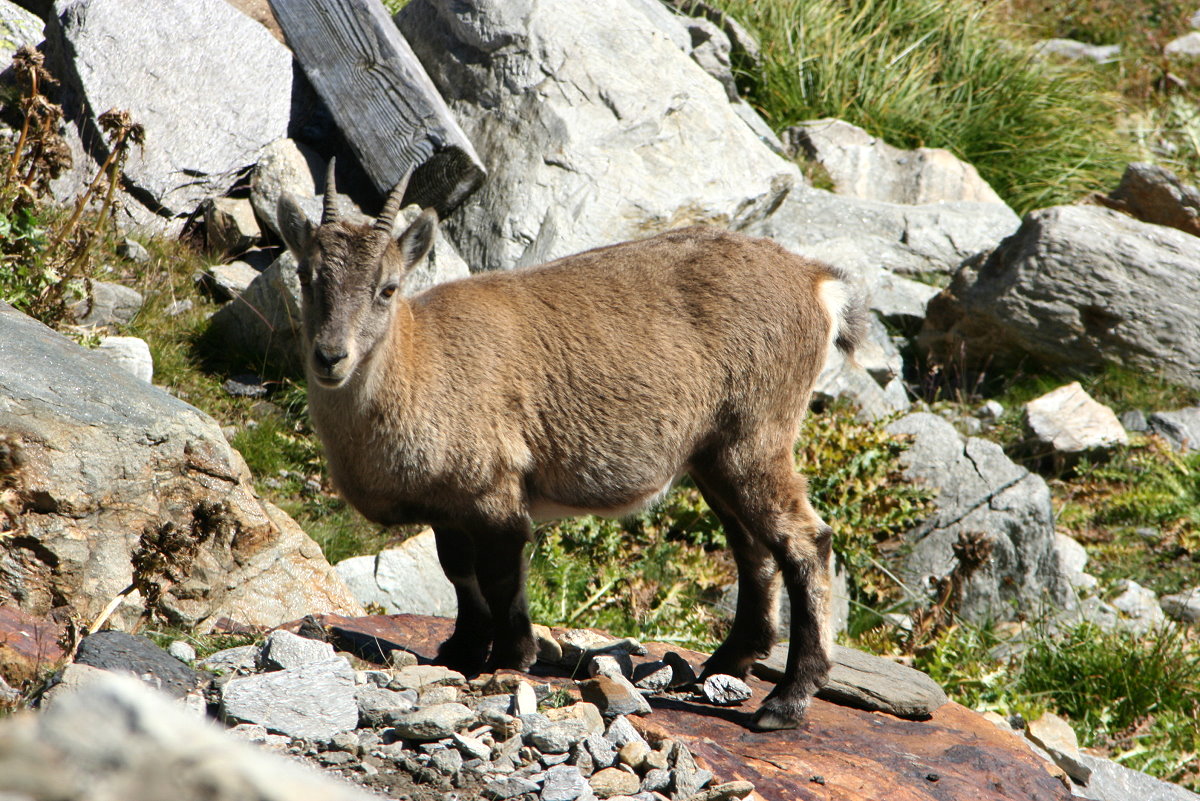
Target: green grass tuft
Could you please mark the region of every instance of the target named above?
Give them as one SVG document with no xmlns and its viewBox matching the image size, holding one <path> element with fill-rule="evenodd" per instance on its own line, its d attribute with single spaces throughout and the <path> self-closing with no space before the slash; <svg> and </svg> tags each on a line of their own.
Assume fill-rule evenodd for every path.
<svg viewBox="0 0 1200 801">
<path fill-rule="evenodd" d="M 899 147 L 945 147 L 973 166 L 1018 213 L 1078 199 L 1083 194 L 1112 186 L 1136 150 L 1115 132 L 1118 105 L 1093 70 L 1039 60 L 988 16 L 984 5 L 966 0 L 883 0 L 851 4 L 842 0 L 723 0 L 718 4 L 755 31 L 761 39 L 765 64 L 760 72 L 742 75 L 744 89 L 777 131 L 803 120 L 831 117 L 847 120 Z"/>
</svg>

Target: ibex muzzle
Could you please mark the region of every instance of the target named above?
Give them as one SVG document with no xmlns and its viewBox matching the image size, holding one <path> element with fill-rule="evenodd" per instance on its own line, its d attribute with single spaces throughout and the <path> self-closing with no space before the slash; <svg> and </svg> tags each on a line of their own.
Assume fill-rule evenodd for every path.
<svg viewBox="0 0 1200 801">
<path fill-rule="evenodd" d="M 813 511 L 791 454 L 797 430 L 830 347 L 852 352 L 866 326 L 863 300 L 838 269 L 790 254 L 774 243 L 698 226 L 586 252 L 539 266 L 441 284 L 407 299 L 398 290 L 402 278 L 430 249 L 437 219 L 426 211 L 397 238 L 391 230 L 405 187 L 397 187 L 373 226 L 337 220 L 331 169 L 322 224 L 313 228 L 292 197 L 280 200 L 279 223 L 300 265 L 310 411 L 338 488 L 367 518 L 382 523 L 421 522 L 434 526 L 440 560 L 457 593 L 458 615 L 453 635 L 440 647 L 439 661 L 464 671 L 530 667 L 536 655 L 525 597 L 523 552 L 536 518 L 580 513 L 623 514 L 650 501 L 683 472 L 692 477 L 724 527 L 738 567 L 739 602 L 730 634 L 705 665 L 706 672 L 743 676 L 776 639 L 775 607 L 780 573 L 792 599 L 791 642 L 785 675 L 751 721 L 759 730 L 794 727 L 830 667 L 829 585 L 830 530 Z"/>
</svg>

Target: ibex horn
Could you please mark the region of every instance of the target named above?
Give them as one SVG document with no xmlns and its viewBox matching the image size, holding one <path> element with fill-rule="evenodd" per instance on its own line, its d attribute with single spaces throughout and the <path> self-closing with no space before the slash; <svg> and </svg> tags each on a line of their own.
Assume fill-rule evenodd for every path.
<svg viewBox="0 0 1200 801">
<path fill-rule="evenodd" d="M 335 158 L 331 158 L 327 166 L 326 181 L 323 206 L 323 211 L 321 223 L 326 224 L 336 222 L 338 217 L 336 200 L 335 169 Z"/>
<path fill-rule="evenodd" d="M 410 168 L 401 179 L 389 195 L 379 216 L 374 223 L 374 229 L 385 236 L 390 237 L 396 216 L 399 212 L 406 189 L 415 168 Z"/>
</svg>

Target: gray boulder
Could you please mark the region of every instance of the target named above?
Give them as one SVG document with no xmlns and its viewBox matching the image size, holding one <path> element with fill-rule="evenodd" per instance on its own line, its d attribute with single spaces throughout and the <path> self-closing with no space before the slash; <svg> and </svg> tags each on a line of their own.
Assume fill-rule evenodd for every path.
<svg viewBox="0 0 1200 801">
<path fill-rule="evenodd" d="M 963 438 L 950 423 L 932 413 L 914 413 L 891 424 L 887 429 L 892 434 L 913 436 L 912 444 L 902 455 L 906 479 L 923 482 L 936 492 L 934 514 L 906 535 L 909 547 L 900 567 L 901 577 L 912 587 L 920 586 L 927 577 L 946 577 L 958 562 L 952 549 L 960 534 L 982 533 L 992 542 L 991 558 L 970 577 L 963 589 L 959 614 L 971 621 L 999 620 L 1053 611 L 1070 605 L 1074 597 L 1059 568 L 1055 545 L 1054 516 L 1049 489 L 1044 479 L 1013 463 L 997 444 L 979 438 Z"/>
<path fill-rule="evenodd" d="M 0 720 L 0 797 L 15 799 L 121 799 L 125 801 L 213 801 L 217 799 L 256 799 L 260 801 L 367 801 L 378 797 L 323 775 L 284 757 L 269 754 L 259 747 L 241 742 L 212 724 L 196 718 L 167 697 L 150 690 L 131 677 L 103 674 L 79 691 L 61 696 L 51 707 L 38 714 L 25 713 Z"/>
<path fill-rule="evenodd" d="M 1200 449 L 1200 407 L 1190 407 L 1184 409 L 1151 413 L 1148 422 L 1148 431 L 1162 437 L 1176 450 L 1186 452 Z"/>
<path fill-rule="evenodd" d="M 828 261 L 860 270 L 871 284 L 869 272 L 881 270 L 908 275 L 953 274 L 965 260 L 991 248 L 1018 229 L 1021 220 L 1005 205 L 996 203 L 962 202 L 903 205 L 843 196 L 805 186 L 796 188 L 767 219 L 747 226 L 746 233 L 770 237 L 795 252 L 820 258 L 834 248 L 841 258 L 826 257 Z"/>
<path fill-rule="evenodd" d="M 285 514 L 256 496 L 248 469 L 239 454 L 229 447 L 216 422 L 191 406 L 115 367 L 109 359 L 84 349 L 5 304 L 0 304 L 0 336 L 6 356 L 0 363 L 0 426 L 11 456 L 0 464 L 4 482 L 29 501 L 16 510 L 13 526 L 23 534 L 0 549 L 0 603 L 11 603 L 37 616 L 64 605 L 79 619 L 91 620 L 136 579 L 143 592 L 129 595 L 112 618 L 119 624 L 133 624 L 147 607 L 178 625 L 205 630 L 223 616 L 249 624 L 270 626 L 311 613 L 361 614 L 361 609 L 321 554 L 320 548 Z"/>
<path fill-rule="evenodd" d="M 15 53 L 20 47 L 27 45 L 36 47 L 44 38 L 43 32 L 44 24 L 40 17 L 7 0 L 0 0 L 0 70 L 6 69 Z"/>
<path fill-rule="evenodd" d="M 1192 31 L 1171 41 L 1164 46 L 1163 53 L 1170 59 L 1184 61 L 1194 60 L 1200 57 L 1200 32 Z"/>
<path fill-rule="evenodd" d="M 137 4 L 102 0 L 58 0 L 48 26 L 52 69 L 78 101 L 68 100 L 67 107 L 80 107 L 79 132 L 94 156 L 102 157 L 106 146 L 99 132 L 98 115 L 114 108 L 128 111 L 134 122 L 144 126 L 146 147 L 132 147 L 124 172 L 131 193 L 152 210 L 171 216 L 191 213 L 205 198 L 224 195 L 241 172 L 256 162 L 261 148 L 287 133 L 293 78 L 291 53 L 261 26 L 222 0 L 148 0 Z"/>
<path fill-rule="evenodd" d="M 1200 622 L 1200 585 L 1185 591 L 1170 595 L 1164 596 L 1159 599 L 1160 605 L 1165 614 L 1172 619 L 1194 625 Z"/>
<path fill-rule="evenodd" d="M 1029 213 L 1018 231 L 987 257 L 962 266 L 949 288 L 930 302 L 918 344 L 938 358 L 964 360 L 968 365 L 987 364 L 994 369 L 1029 358 L 1048 365 L 1088 369 L 1111 363 L 1146 372 L 1189 387 L 1200 387 L 1200 313 L 1200 239 L 1171 228 L 1143 223 L 1109 209 L 1087 206 L 1061 206 Z"/>
<path fill-rule="evenodd" d="M 320 219 L 322 205 L 318 194 L 324 192 L 324 180 L 318 185 L 315 176 L 324 174 L 325 164 L 316 153 L 288 138 L 283 138 L 269 144 L 261 152 L 251 178 L 250 191 L 250 200 L 260 223 L 279 236 L 277 213 L 279 199 L 285 193 L 290 193 L 301 200 L 311 219 Z"/>
<path fill-rule="evenodd" d="M 396 547 L 387 549 L 374 556 L 353 557 L 339 562 L 334 568 L 345 582 L 358 602 L 364 605 L 378 605 L 388 614 L 422 614 L 440 617 L 455 617 L 457 610 L 457 600 L 453 586 L 446 578 L 438 560 L 433 531 L 427 529 Z"/>
<path fill-rule="evenodd" d="M 871 135 L 861 128 L 838 119 L 822 119 L 801 123 L 788 129 L 783 136 L 795 154 L 821 165 L 835 184 L 835 193 L 863 199 L 902 204 L 923 204 L 960 201 L 1004 203 L 973 166 L 960 160 L 947 150 L 938 148 L 901 149 Z"/>
<path fill-rule="evenodd" d="M 739 228 L 764 216 L 800 180 L 798 170 L 766 148 L 732 110 L 723 89 L 627 0 L 563 0 L 550 4 L 519 0 L 468 0 L 454 4 L 415 0 L 398 13 L 397 22 L 489 169 L 489 180 L 448 221 L 448 233 L 473 270 L 505 269 L 543 261 L 689 223 L 714 223 Z"/>
</svg>

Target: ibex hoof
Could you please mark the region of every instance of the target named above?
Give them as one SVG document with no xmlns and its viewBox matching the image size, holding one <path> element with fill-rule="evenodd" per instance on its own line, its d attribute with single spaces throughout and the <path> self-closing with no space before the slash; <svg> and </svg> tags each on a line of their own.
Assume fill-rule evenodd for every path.
<svg viewBox="0 0 1200 801">
<path fill-rule="evenodd" d="M 796 728 L 801 725 L 802 719 L 787 716 L 766 708 L 762 708 L 757 711 L 753 717 L 750 726 L 751 730 L 762 732 Z"/>
</svg>

